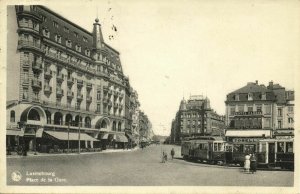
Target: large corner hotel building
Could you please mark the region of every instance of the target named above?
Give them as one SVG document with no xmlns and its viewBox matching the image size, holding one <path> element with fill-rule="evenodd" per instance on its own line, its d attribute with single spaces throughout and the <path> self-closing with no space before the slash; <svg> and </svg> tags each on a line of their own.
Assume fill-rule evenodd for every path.
<svg viewBox="0 0 300 194">
<path fill-rule="evenodd" d="M 20 142 L 20 137 L 28 150 L 37 147 L 41 150 L 43 146 L 56 144 L 66 148 L 66 138 L 71 141 L 71 147 L 78 147 L 78 137 L 81 141 L 81 147 L 87 147 L 92 148 L 98 146 L 106 140 L 105 148 L 113 138 L 115 146 L 127 142 L 129 138 L 125 137 L 125 131 L 128 127 L 130 120 L 128 113 L 129 109 L 126 103 L 129 97 L 130 89 L 129 80 L 123 73 L 118 51 L 107 45 L 104 41 L 101 30 L 101 26 L 98 19 L 94 21 L 92 33 L 84 29 L 45 7 L 41 6 L 8 6 L 7 79 L 7 144 L 13 145 Z"/>
</svg>

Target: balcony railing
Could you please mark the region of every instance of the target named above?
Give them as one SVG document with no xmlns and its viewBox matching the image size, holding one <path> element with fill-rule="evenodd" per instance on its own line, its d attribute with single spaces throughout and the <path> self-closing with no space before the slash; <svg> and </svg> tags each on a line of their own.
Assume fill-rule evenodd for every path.
<svg viewBox="0 0 300 194">
<path fill-rule="evenodd" d="M 33 79 L 32 82 L 32 87 L 36 88 L 37 89 L 41 89 L 42 83 L 42 82 L 36 79 Z"/>
<path fill-rule="evenodd" d="M 74 96 L 74 92 L 73 92 L 69 90 L 68 92 L 67 90 L 67 97 L 69 98 L 73 98 Z"/>
<path fill-rule="evenodd" d="M 46 69 L 44 73 L 45 78 L 51 78 L 52 77 L 52 73 L 50 69 Z"/>
<path fill-rule="evenodd" d="M 82 87 L 83 85 L 83 80 L 77 80 L 77 86 Z"/>
<path fill-rule="evenodd" d="M 70 77 L 67 79 L 67 83 L 70 85 L 73 85 L 74 83 L 74 78 Z"/>
<path fill-rule="evenodd" d="M 22 28 L 28 28 L 33 30 L 37 32 L 39 32 L 39 26 L 37 25 L 34 26 L 33 23 L 31 23 L 25 22 L 21 20 L 20 22 L 19 20 L 19 27 Z"/>
<path fill-rule="evenodd" d="M 34 62 L 33 61 L 32 66 L 33 70 L 42 71 L 42 62 L 38 61 Z"/>
<path fill-rule="evenodd" d="M 256 115 L 262 115 L 262 112 L 260 111 L 250 111 L 248 112 L 235 112 L 234 115 L 243 115 L 247 116 Z"/>
<path fill-rule="evenodd" d="M 44 88 L 44 92 L 49 94 L 50 93 L 52 92 L 52 87 L 48 85 L 45 85 Z"/>
<path fill-rule="evenodd" d="M 35 48 L 40 50 L 41 46 L 41 44 L 37 42 L 26 40 L 19 40 L 18 43 L 18 48 L 24 47 L 28 47 Z"/>
<path fill-rule="evenodd" d="M 60 73 L 56 75 L 58 76 L 56 78 L 58 79 L 56 80 L 62 82 L 64 80 L 63 75 L 64 74 Z"/>
<path fill-rule="evenodd" d="M 83 94 L 79 93 L 77 95 L 77 100 L 83 100 Z"/>
<path fill-rule="evenodd" d="M 63 95 L 63 89 L 59 88 L 57 88 L 56 93 L 58 97 L 64 96 Z"/>
<path fill-rule="evenodd" d="M 92 100 L 92 96 L 87 96 L 86 99 L 86 101 L 91 102 Z"/>
<path fill-rule="evenodd" d="M 30 65 L 30 61 L 28 60 L 24 60 L 23 63 L 23 67 L 29 67 Z"/>
</svg>

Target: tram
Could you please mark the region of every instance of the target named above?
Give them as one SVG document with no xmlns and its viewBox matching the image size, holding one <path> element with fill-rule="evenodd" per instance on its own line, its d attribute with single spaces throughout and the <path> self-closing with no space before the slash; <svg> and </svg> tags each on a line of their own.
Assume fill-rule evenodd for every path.
<svg viewBox="0 0 300 194">
<path fill-rule="evenodd" d="M 194 139 L 187 140 L 182 142 L 181 153 L 184 159 L 190 159 L 192 160 L 214 164 L 218 162 L 222 162 L 225 163 L 226 159 L 226 154 L 225 147 L 226 141 L 225 141 L 220 137 L 202 136 L 204 137 L 198 137 Z"/>
<path fill-rule="evenodd" d="M 292 138 L 286 139 L 262 139 L 256 142 L 251 143 L 247 142 L 229 142 L 225 141 L 220 137 L 215 137 L 203 136 L 183 141 L 181 148 L 181 154 L 184 159 L 188 159 L 196 161 L 205 162 L 212 164 L 220 163 L 220 162 L 228 164 L 239 164 L 240 166 L 244 166 L 245 155 L 248 154 L 255 153 L 257 157 L 257 161 L 258 167 L 263 168 L 277 168 L 294 170 L 294 157 L 293 140 Z"/>
</svg>

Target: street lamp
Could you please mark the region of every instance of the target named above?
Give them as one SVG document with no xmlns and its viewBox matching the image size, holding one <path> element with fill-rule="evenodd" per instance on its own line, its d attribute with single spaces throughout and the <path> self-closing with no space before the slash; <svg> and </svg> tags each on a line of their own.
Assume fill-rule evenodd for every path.
<svg viewBox="0 0 300 194">
<path fill-rule="evenodd" d="M 68 141 L 67 142 L 68 146 L 67 149 L 68 147 L 67 153 L 69 153 L 69 147 L 70 149 L 69 144 L 69 135 L 70 125 L 70 121 L 68 121 Z"/>
<path fill-rule="evenodd" d="M 78 154 L 80 154 L 81 145 L 80 144 L 80 129 L 81 121 L 81 117 L 79 116 L 78 130 Z"/>
</svg>

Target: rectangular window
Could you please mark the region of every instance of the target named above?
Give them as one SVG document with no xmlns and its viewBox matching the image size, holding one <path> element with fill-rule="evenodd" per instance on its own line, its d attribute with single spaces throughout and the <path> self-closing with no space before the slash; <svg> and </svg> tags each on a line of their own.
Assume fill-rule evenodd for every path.
<svg viewBox="0 0 300 194">
<path fill-rule="evenodd" d="M 278 116 L 282 116 L 282 109 L 280 108 L 278 108 Z"/>
<path fill-rule="evenodd" d="M 97 112 L 100 112 L 100 104 L 97 104 Z"/>
<path fill-rule="evenodd" d="M 265 118 L 264 127 L 266 128 L 270 128 L 271 126 L 271 119 L 269 118 Z"/>
<path fill-rule="evenodd" d="M 23 100 L 28 100 L 28 89 L 25 89 L 24 87 L 23 92 L 23 97 L 22 95 Z"/>
<path fill-rule="evenodd" d="M 278 121 L 278 129 L 281 129 L 282 127 L 282 121 L 280 121 L 282 120 Z"/>
<path fill-rule="evenodd" d="M 286 152 L 291 152 L 289 153 L 293 152 L 293 142 L 286 142 Z"/>
<path fill-rule="evenodd" d="M 248 107 L 248 112 L 253 112 L 253 107 L 251 106 Z"/>
<path fill-rule="evenodd" d="M 54 21 L 53 22 L 53 26 L 56 28 L 58 28 L 58 23 Z"/>
<path fill-rule="evenodd" d="M 271 114 L 271 105 L 266 105 L 264 106 L 265 110 L 265 113 L 263 114 Z"/>
<path fill-rule="evenodd" d="M 257 113 L 258 112 L 262 112 L 262 106 L 261 105 L 257 105 L 256 108 Z"/>
<path fill-rule="evenodd" d="M 244 112 L 244 105 L 239 105 L 238 108 L 238 112 Z"/>
<path fill-rule="evenodd" d="M 288 112 L 293 113 L 293 107 L 291 106 L 288 107 Z"/>
<path fill-rule="evenodd" d="M 288 123 L 293 123 L 294 122 L 293 118 L 288 118 Z"/>
<path fill-rule="evenodd" d="M 101 91 L 97 91 L 97 100 L 100 100 L 101 98 Z"/>
</svg>

